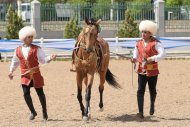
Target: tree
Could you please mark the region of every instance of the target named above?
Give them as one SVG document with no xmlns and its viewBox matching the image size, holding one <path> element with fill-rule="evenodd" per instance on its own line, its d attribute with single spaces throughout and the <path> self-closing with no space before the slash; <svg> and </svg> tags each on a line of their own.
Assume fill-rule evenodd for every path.
<svg viewBox="0 0 190 127">
<path fill-rule="evenodd" d="M 118 32 L 117 35 L 119 37 L 124 37 L 122 38 L 127 37 L 137 37 L 139 36 L 139 32 L 137 23 L 134 22 L 134 18 L 132 17 L 131 12 L 132 11 L 128 10 L 126 11 L 125 12 L 125 19 L 122 26 Z"/>
<path fill-rule="evenodd" d="M 64 32 L 64 38 L 77 38 L 80 33 L 80 32 L 82 28 L 78 26 L 78 21 L 76 17 L 74 18 L 72 18 L 69 22 L 68 24 L 67 22 Z"/>
<path fill-rule="evenodd" d="M 131 2 L 138 3 L 151 3 L 151 0 L 142 0 L 144 1 L 140 0 L 134 0 Z"/>
<path fill-rule="evenodd" d="M 183 0 L 183 5 L 190 5 L 190 0 Z"/>
<path fill-rule="evenodd" d="M 169 5 L 182 5 L 183 1 L 182 3 L 182 0 L 166 0 L 166 4 Z"/>
<path fill-rule="evenodd" d="M 49 4 L 62 3 L 62 2 L 65 3 L 69 0 L 38 0 L 43 4 Z"/>
<path fill-rule="evenodd" d="M 67 2 L 78 4 L 85 4 L 92 3 L 96 3 L 96 0 L 70 0 Z"/>
<path fill-rule="evenodd" d="M 166 5 L 190 5 L 190 0 L 165 0 Z"/>
<path fill-rule="evenodd" d="M 13 9 L 12 5 L 9 5 L 9 7 L 7 17 L 7 23 L 8 21 L 6 28 L 6 38 L 9 39 L 18 39 L 18 34 L 20 29 L 24 27 L 22 18 L 18 16 L 14 9 Z"/>
</svg>

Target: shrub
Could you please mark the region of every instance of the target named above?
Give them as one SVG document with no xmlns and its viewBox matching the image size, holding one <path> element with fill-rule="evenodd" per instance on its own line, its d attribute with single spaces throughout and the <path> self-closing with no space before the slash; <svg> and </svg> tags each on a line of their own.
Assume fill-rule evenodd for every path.
<svg viewBox="0 0 190 127">
<path fill-rule="evenodd" d="M 75 18 L 71 18 L 69 22 L 67 23 L 65 28 L 64 31 L 64 38 L 77 38 L 80 33 L 80 32 L 82 28 L 78 26 L 78 21 L 76 17 Z"/>
<path fill-rule="evenodd" d="M 125 12 L 125 20 L 123 22 L 122 26 L 117 33 L 117 36 L 121 38 L 130 37 L 139 37 L 139 32 L 137 23 L 134 22 L 134 18 L 132 17 L 131 12 L 132 11 L 128 10 L 126 11 Z"/>
<path fill-rule="evenodd" d="M 18 16 L 14 9 L 13 9 L 12 5 L 9 5 L 7 17 L 7 23 L 8 21 L 6 28 L 6 38 L 9 39 L 18 39 L 18 34 L 20 29 L 24 27 L 22 18 Z"/>
</svg>

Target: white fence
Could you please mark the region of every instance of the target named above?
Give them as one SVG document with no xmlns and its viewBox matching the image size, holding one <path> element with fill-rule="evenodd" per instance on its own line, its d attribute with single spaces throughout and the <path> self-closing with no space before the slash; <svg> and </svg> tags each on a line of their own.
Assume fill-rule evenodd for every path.
<svg viewBox="0 0 190 127">
<path fill-rule="evenodd" d="M 34 40 L 34 44 L 41 46 L 43 48 L 47 55 L 53 54 L 57 54 L 59 57 L 66 58 L 71 58 L 72 51 L 75 43 L 75 40 L 73 39 L 46 39 L 40 38 L 42 39 L 36 39 Z M 163 42 L 164 47 L 166 50 L 167 57 L 190 57 L 190 37 L 170 37 L 172 38 L 167 37 L 164 38 L 159 38 L 162 44 Z M 115 37 L 117 38 L 103 38 L 109 43 L 110 49 L 110 55 L 113 57 L 131 57 L 132 53 L 133 50 L 136 42 L 139 38 L 119 38 Z M 22 44 L 23 43 L 18 40 L 0 40 L 0 52 L 2 53 L 2 57 L 6 59 L 12 57 L 14 50 L 14 49 Z"/>
</svg>

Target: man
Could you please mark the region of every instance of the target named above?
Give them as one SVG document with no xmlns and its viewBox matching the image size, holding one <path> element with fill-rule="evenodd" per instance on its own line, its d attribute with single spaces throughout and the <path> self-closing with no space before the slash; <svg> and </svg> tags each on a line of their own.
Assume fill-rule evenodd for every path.
<svg viewBox="0 0 190 127">
<path fill-rule="evenodd" d="M 56 58 L 56 55 L 54 55 L 46 57 L 44 52 L 39 46 L 35 45 L 32 44 L 33 40 L 36 36 L 36 30 L 32 27 L 26 26 L 19 31 L 19 38 L 23 43 L 23 45 L 16 48 L 16 49 L 13 56 L 12 62 L 10 67 L 10 71 L 9 75 L 8 75 L 10 79 L 13 79 L 13 73 L 20 64 L 21 72 L 21 82 L 23 90 L 24 96 L 25 101 L 31 113 L 30 120 L 34 120 L 37 115 L 37 113 L 35 109 L 34 108 L 32 100 L 30 93 L 30 88 L 33 87 L 34 87 L 38 95 L 42 108 L 43 116 L 43 120 L 47 121 L 48 117 L 46 106 L 46 98 L 43 89 L 44 84 L 44 80 L 40 72 L 39 63 L 45 64 Z"/>
<path fill-rule="evenodd" d="M 159 41 L 154 37 L 152 37 L 156 34 L 157 30 L 157 24 L 151 21 L 147 20 L 143 21 L 142 21 L 139 26 L 139 29 L 141 33 L 142 39 L 138 40 L 135 47 L 133 54 L 133 58 L 131 60 L 132 63 L 138 62 L 139 64 L 137 74 L 138 72 L 138 85 L 137 98 L 139 113 L 137 113 L 137 117 L 141 118 L 142 120 L 144 117 L 143 111 L 144 103 L 144 95 L 147 82 L 148 82 L 149 89 L 150 93 L 150 103 L 151 101 L 150 108 L 150 115 L 153 115 L 155 111 L 155 103 L 157 91 L 156 90 L 157 80 L 159 72 L 158 67 L 158 61 L 164 57 L 164 55 L 165 55 L 163 46 L 160 41 Z"/>
</svg>

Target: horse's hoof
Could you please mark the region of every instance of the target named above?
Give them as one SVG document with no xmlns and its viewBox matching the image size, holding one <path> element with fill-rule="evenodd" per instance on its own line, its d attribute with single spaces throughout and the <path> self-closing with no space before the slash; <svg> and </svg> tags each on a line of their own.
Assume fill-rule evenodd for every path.
<svg viewBox="0 0 190 127">
<path fill-rule="evenodd" d="M 88 119 L 91 119 L 91 115 L 92 114 L 88 113 Z"/>
<path fill-rule="evenodd" d="M 83 121 L 88 121 L 89 119 L 89 117 L 85 116 L 83 116 Z"/>
<path fill-rule="evenodd" d="M 104 110 L 103 106 L 102 108 L 99 108 L 100 113 L 101 112 L 105 111 Z"/>
<path fill-rule="evenodd" d="M 71 72 L 75 72 L 77 71 L 71 68 L 70 71 Z"/>
</svg>

